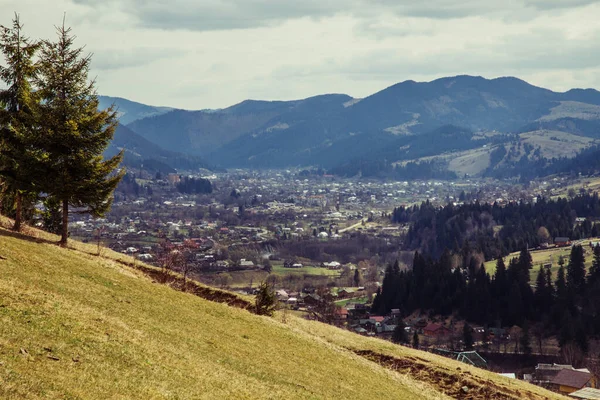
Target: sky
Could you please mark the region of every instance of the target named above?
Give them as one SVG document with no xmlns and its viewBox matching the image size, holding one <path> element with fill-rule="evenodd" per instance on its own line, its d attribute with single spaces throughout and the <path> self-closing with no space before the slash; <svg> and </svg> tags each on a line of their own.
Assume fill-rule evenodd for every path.
<svg viewBox="0 0 600 400">
<path fill-rule="evenodd" d="M 222 108 L 247 99 L 280 100 L 298 99 L 325 93 L 344 93 L 360 99 L 403 80 L 428 81 L 441 77 L 467 74 L 487 77 L 516 76 L 535 85 L 559 91 L 575 88 L 600 88 L 600 1 L 580 0 L 427 0 L 169 0 L 0 0 L 0 25 L 9 25 L 14 12 L 19 13 L 26 34 L 32 38 L 55 39 L 55 26 L 62 23 L 63 15 L 77 37 L 76 44 L 93 54 L 91 77 L 96 77 L 98 94 L 122 97 L 147 104 L 191 109 Z"/>
</svg>

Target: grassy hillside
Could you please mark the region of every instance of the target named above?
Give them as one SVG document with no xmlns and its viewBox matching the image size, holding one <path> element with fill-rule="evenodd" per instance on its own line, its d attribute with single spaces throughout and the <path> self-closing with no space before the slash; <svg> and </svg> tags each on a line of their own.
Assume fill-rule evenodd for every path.
<svg viewBox="0 0 600 400">
<path fill-rule="evenodd" d="M 540 266 L 546 264 L 552 264 L 551 271 L 554 278 L 556 278 L 559 267 L 558 262 L 560 257 L 562 256 L 564 260 L 565 274 L 571 251 L 571 247 L 562 247 L 558 248 L 552 248 L 540 250 L 534 250 L 530 251 L 533 266 L 530 272 L 530 282 L 534 284 L 539 271 Z M 588 239 L 576 241 L 573 244 L 580 244 L 583 246 L 586 263 L 585 261 L 586 270 L 591 267 L 593 259 L 593 252 L 589 245 L 590 241 L 595 242 L 599 241 L 600 238 L 592 238 Z M 486 261 L 484 265 L 486 270 L 492 277 L 495 272 L 497 260 Z M 521 252 L 515 252 L 508 255 L 504 259 L 505 263 L 507 266 L 512 258 L 518 258 L 520 253 Z"/>
<path fill-rule="evenodd" d="M 62 249 L 43 238 L 17 235 L 0 228 L 0 399 L 31 399 L 42 398 L 83 399 L 300 398 L 356 398 L 442 399 L 447 397 L 521 399 L 560 398 L 547 391 L 426 353 L 399 347 L 387 342 L 366 338 L 325 325 L 279 314 L 273 318 L 256 316 L 245 310 L 209 301 L 155 282 L 141 272 L 114 260 L 123 256 L 107 251 L 101 257 L 93 255 L 95 247 L 74 243 L 75 249 Z M 462 390 L 463 385 L 469 388 L 466 395 Z"/>
</svg>

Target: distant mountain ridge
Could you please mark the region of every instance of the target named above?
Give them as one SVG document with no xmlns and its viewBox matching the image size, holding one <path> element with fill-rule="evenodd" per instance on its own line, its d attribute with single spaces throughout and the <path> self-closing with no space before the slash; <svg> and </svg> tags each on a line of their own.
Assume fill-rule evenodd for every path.
<svg viewBox="0 0 600 400">
<path fill-rule="evenodd" d="M 99 100 L 99 109 L 105 109 L 115 104 L 117 110 L 120 122 L 125 125 L 137 120 L 166 113 L 175 109 L 170 107 L 161 107 L 151 106 L 118 97 L 102 96 L 98 96 Z"/>
<path fill-rule="evenodd" d="M 387 163 L 411 159 L 412 155 L 433 156 L 441 154 L 422 148 L 429 146 L 443 152 L 452 151 L 452 146 L 444 146 L 436 142 L 436 134 L 442 127 L 453 126 L 457 131 L 467 131 L 477 142 L 476 146 L 496 143 L 498 138 L 490 139 L 492 134 L 515 134 L 542 129 L 550 129 L 600 139 L 600 92 L 593 89 L 574 89 L 561 93 L 538 87 L 514 77 L 506 77 L 491 79 L 464 75 L 437 79 L 430 82 L 404 81 L 359 100 L 343 94 L 327 94 L 294 101 L 265 101 L 249 100 L 221 110 L 207 111 L 160 110 L 151 116 L 134 120 L 127 126 L 141 136 L 167 150 L 201 156 L 214 164 L 227 167 L 279 168 L 293 166 L 312 166 L 334 167 L 355 158 L 375 157 L 385 153 Z M 464 142 L 464 135 L 459 135 L 461 141 L 460 150 L 474 147 Z M 406 139 L 424 134 L 429 135 L 427 140 Z"/>
</svg>

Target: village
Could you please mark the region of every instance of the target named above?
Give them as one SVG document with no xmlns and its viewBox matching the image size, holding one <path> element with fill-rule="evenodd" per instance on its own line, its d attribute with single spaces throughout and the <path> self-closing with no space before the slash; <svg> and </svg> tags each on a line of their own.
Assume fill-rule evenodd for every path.
<svg viewBox="0 0 600 400">
<path fill-rule="evenodd" d="M 399 250 L 408 225 L 390 223 L 390 211 L 398 205 L 408 206 L 427 201 L 436 205 L 474 201 L 505 203 L 518 201 L 535 202 L 539 196 L 551 197 L 566 190 L 569 181 L 531 183 L 526 189 L 511 182 L 469 180 L 457 182 L 377 182 L 315 175 L 300 171 L 279 171 L 214 173 L 193 177 L 210 181 L 211 193 L 182 193 L 176 188 L 184 177 L 180 175 L 152 176 L 140 170 L 128 183 L 117 189 L 113 211 L 104 219 L 74 218 L 70 228 L 72 237 L 92 243 L 134 256 L 141 261 L 160 266 L 165 260 L 161 255 L 167 242 L 169 249 L 180 249 L 186 257 L 186 274 L 202 282 L 251 295 L 260 282 L 267 281 L 274 287 L 281 308 L 306 318 L 328 322 L 361 335 L 378 337 L 391 340 L 400 323 L 411 345 L 565 393 L 596 386 L 596 377 L 588 370 L 575 368 L 555 356 L 558 345 L 550 339 L 545 340 L 528 360 L 524 360 L 520 349 L 521 327 L 465 327 L 464 321 L 417 314 L 401 320 L 398 309 L 387 315 L 375 315 L 370 312 L 370 304 L 382 281 L 386 263 L 399 259 L 408 264 L 412 253 Z M 549 247 L 571 248 L 570 238 L 555 238 Z M 471 330 L 472 344 L 465 343 L 465 329 Z M 541 263 L 546 265 L 557 260 L 550 257 Z"/>
</svg>

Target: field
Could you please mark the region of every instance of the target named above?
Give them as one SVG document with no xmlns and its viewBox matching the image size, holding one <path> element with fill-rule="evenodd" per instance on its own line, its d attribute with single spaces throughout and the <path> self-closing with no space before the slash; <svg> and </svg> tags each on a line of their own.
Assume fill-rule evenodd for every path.
<svg viewBox="0 0 600 400">
<path fill-rule="evenodd" d="M 559 268 L 558 261 L 561 255 L 563 257 L 565 264 L 565 268 L 568 263 L 569 257 L 571 251 L 571 247 L 562 247 L 543 250 L 534 250 L 530 252 L 532 259 L 533 267 L 530 272 L 531 282 L 535 282 L 539 269 L 540 265 L 548 264 L 552 264 L 551 270 L 553 277 L 556 277 Z M 582 241 L 576 242 L 582 244 L 585 253 L 586 263 L 586 268 L 591 267 L 593 255 L 591 248 L 589 246 L 589 241 L 599 241 L 600 239 L 596 238 L 594 239 L 587 239 Z M 493 276 L 496 268 L 496 260 L 485 262 L 486 271 Z M 505 263 L 507 267 L 510 260 L 511 259 L 519 256 L 519 252 L 515 252 L 505 257 Z"/>
<path fill-rule="evenodd" d="M 272 273 L 282 276 L 293 274 L 304 275 L 304 274 L 318 276 L 326 276 L 337 277 L 341 274 L 339 270 L 330 270 L 326 268 L 309 266 L 304 266 L 300 268 L 286 268 L 281 265 L 275 265 L 274 263 Z"/>
<path fill-rule="evenodd" d="M 183 293 L 153 280 L 138 270 L 122 264 L 133 260 L 107 250 L 101 256 L 95 255 L 95 246 L 73 243 L 71 249 L 63 249 L 48 241 L 56 238 L 34 232 L 35 238 L 0 229 L 0 383 L 0 399 L 188 399 L 215 398 L 248 399 L 262 398 L 283 399 L 354 398 L 448 399 L 463 395 L 465 385 L 472 399 L 562 398 L 545 390 L 427 353 L 360 336 L 326 325 L 297 318 L 292 313 L 278 314 L 273 318 L 257 316 L 245 310 L 206 300 L 191 293 Z"/>
</svg>

